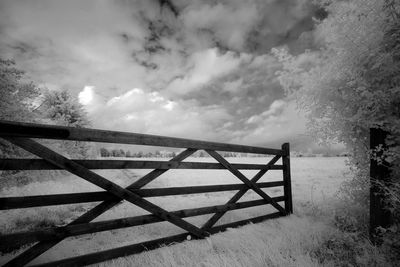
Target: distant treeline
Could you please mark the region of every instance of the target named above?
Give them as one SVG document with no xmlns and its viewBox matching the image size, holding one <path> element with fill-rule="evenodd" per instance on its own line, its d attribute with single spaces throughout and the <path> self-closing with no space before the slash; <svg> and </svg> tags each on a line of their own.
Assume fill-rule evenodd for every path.
<svg viewBox="0 0 400 267">
<path fill-rule="evenodd" d="M 100 150 L 100 157 L 122 157 L 145 158 L 150 158 L 154 157 L 167 158 L 176 157 L 177 152 L 166 151 L 144 152 L 143 151 L 133 152 L 129 150 L 110 148 L 109 149 L 102 147 Z M 229 152 L 220 152 L 221 155 L 225 157 L 263 157 L 266 155 L 254 154 L 241 153 Z M 197 151 L 191 156 L 196 157 L 210 157 L 207 152 L 201 151 Z"/>
<path fill-rule="evenodd" d="M 162 152 L 158 151 L 152 152 L 141 152 L 143 151 L 135 152 L 131 152 L 130 150 L 116 149 L 111 149 L 103 148 L 104 147 L 100 148 L 100 156 L 103 157 L 133 157 L 137 158 L 148 157 L 175 157 L 177 153 L 173 152 Z"/>
<path fill-rule="evenodd" d="M 177 152 L 165 151 L 145 152 L 141 151 L 135 152 L 128 150 L 113 148 L 108 149 L 103 147 L 100 150 L 100 157 L 121 157 L 144 158 L 170 158 L 176 156 Z M 320 154 L 304 153 L 293 151 L 291 154 L 292 157 L 347 157 L 351 155 L 347 152 L 343 152 L 339 154 Z M 264 157 L 267 155 L 246 153 L 224 152 L 219 152 L 222 156 L 227 157 Z M 195 157 L 211 157 L 205 152 L 200 150 L 196 152 L 191 156 Z"/>
</svg>

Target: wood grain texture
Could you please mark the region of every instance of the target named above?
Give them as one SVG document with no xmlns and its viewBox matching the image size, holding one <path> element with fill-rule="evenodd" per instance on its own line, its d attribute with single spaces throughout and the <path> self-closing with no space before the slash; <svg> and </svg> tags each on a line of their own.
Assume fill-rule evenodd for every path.
<svg viewBox="0 0 400 267">
<path fill-rule="evenodd" d="M 85 223 L 60 227 L 55 227 L 39 230 L 14 233 L 0 236 L 0 244 L 8 244 L 8 246 L 26 244 L 39 241 L 47 241 L 74 236 L 98 232 L 124 228 L 141 225 L 143 225 L 165 221 L 165 220 L 153 215 L 141 215 L 143 216 L 128 217 L 120 219 L 109 220 L 90 223 Z M 170 213 L 182 218 L 191 217 L 221 212 L 226 212 L 232 210 L 242 209 L 252 207 L 269 204 L 271 204 L 262 199 L 235 203 L 230 203 L 222 205 L 211 206 L 173 211 Z M 286 200 L 284 196 L 274 197 L 273 200 L 277 202 Z"/>
<path fill-rule="evenodd" d="M 285 208 L 286 212 L 288 215 L 293 213 L 292 193 L 291 184 L 290 160 L 290 147 L 289 143 L 285 143 L 282 145 L 282 149 L 285 153 L 284 157 L 282 155 L 283 169 L 284 190 L 284 194 L 286 197 L 285 204 Z"/>
<path fill-rule="evenodd" d="M 201 227 L 206 230 L 211 228 L 225 213 L 226 212 L 219 212 L 215 214 Z M 240 190 L 233 196 L 228 200 L 227 204 L 237 202 L 249 189 L 248 187 Z M 266 168 L 265 170 L 261 170 L 250 180 L 254 183 L 255 183 L 268 171 Z M 275 156 L 274 158 L 270 160 L 267 164 L 267 166 L 271 166 L 275 164 L 280 158 L 280 156 Z"/>
<path fill-rule="evenodd" d="M 257 185 L 242 174 L 242 173 L 235 168 L 219 154 L 217 152 L 210 150 L 206 150 L 209 154 L 224 166 L 233 174 L 238 178 L 250 188 L 259 195 L 266 200 L 271 202 L 271 205 L 281 212 L 281 213 L 285 213 L 285 210 L 278 204 L 269 197 L 266 193 L 256 186 Z"/>
<path fill-rule="evenodd" d="M 175 162 L 163 161 L 117 160 L 72 160 L 76 163 L 88 169 L 160 169 L 164 170 L 173 169 L 225 169 L 225 167 L 219 163 L 199 162 Z M 49 163 L 42 159 L 0 159 L 0 170 L 59 170 L 60 168 Z M 267 166 L 262 164 L 232 164 L 236 169 L 257 170 L 267 169 L 274 170 L 282 170 L 284 166 L 280 165 Z"/>
<path fill-rule="evenodd" d="M 43 159 L 0 159 L 0 170 L 51 170 L 64 169 L 100 187 L 106 191 L 52 195 L 0 198 L 0 210 L 88 202 L 101 202 L 64 227 L 55 227 L 37 231 L 23 232 L 0 236 L 0 244 L 17 244 L 38 242 L 3 266 L 23 266 L 67 237 L 164 221 L 168 221 L 188 232 L 183 234 L 154 240 L 114 249 L 89 254 L 44 264 L 43 266 L 65 266 L 90 264 L 159 247 L 161 245 L 185 240 L 187 235 L 191 235 L 195 238 L 204 238 L 213 233 L 252 222 L 256 222 L 293 213 L 292 203 L 290 173 L 289 144 L 282 145 L 281 149 L 275 149 L 205 141 L 161 136 L 81 128 L 4 121 L 0 120 L 0 137 L 42 158 Z M 112 143 L 157 146 L 179 148 L 188 148 L 169 161 L 117 160 L 71 160 L 28 138 L 37 138 Z M 227 169 L 245 184 L 213 185 L 189 187 L 151 188 L 141 189 L 170 169 Z M 226 204 L 173 211 L 169 212 L 143 198 L 153 197 L 226 191 L 239 190 Z M 90 169 L 154 169 L 127 187 L 123 188 L 92 171 Z M 213 225 L 228 211 L 267 204 L 274 206 L 279 212 L 217 226 Z M 125 200 L 148 211 L 150 215 L 139 216 L 91 223 L 91 221 L 121 202 Z M 245 164 L 239 163 L 231 164 L 215 151 L 264 154 L 276 156 L 267 164 Z M 199 149 L 207 151 L 219 163 L 203 162 L 181 162 Z M 256 183 L 269 170 L 282 170 L 284 180 L 262 183 Z M 182 219 L 211 213 L 215 214 L 200 228 Z M 271 198 L 260 188 L 284 186 L 284 196 Z M 264 199 L 241 202 L 237 201 L 250 189 L 254 191 Z M 241 173 L 241 169 L 260 171 L 250 180 Z M 285 201 L 285 209 L 276 203 Z M 275 164 L 281 156 L 283 165 Z"/>
<path fill-rule="evenodd" d="M 42 241 L 34 245 L 17 256 L 5 264 L 4 266 L 23 266 L 31 261 L 63 240 L 61 237 L 60 239 L 48 241 Z M 99 216 L 119 203 L 122 200 L 115 198 L 117 199 L 107 200 L 102 202 L 73 221 L 68 225 L 71 225 L 89 222 Z M 160 175 L 166 171 L 156 169 L 151 172 L 140 179 L 136 182 L 131 184 L 129 189 L 136 188 L 141 188 L 136 185 L 141 185 L 143 186 L 155 179 Z M 168 161 L 181 161 L 185 159 L 191 155 L 197 150 L 193 149 L 186 149 L 170 160 Z"/>
<path fill-rule="evenodd" d="M 116 200 L 120 199 L 107 192 L 102 191 L 100 192 L 72 193 L 62 194 L 42 195 L 19 197 L 8 197 L 0 198 L 0 210 L 47 206 L 83 203 Z M 128 189 L 132 192 L 142 197 L 157 197 L 177 195 L 197 194 L 202 193 L 219 192 L 237 190 L 241 190 L 248 187 L 242 184 L 224 184 L 222 185 L 190 186 L 186 187 L 153 188 L 147 189 Z M 273 181 L 271 182 L 257 183 L 257 186 L 261 188 L 268 188 L 272 187 L 283 186 L 283 181 Z"/>
<path fill-rule="evenodd" d="M 191 233 L 180 234 L 135 244 L 121 247 L 74 257 L 69 258 L 43 264 L 31 265 L 35 267 L 56 266 L 83 266 L 93 264 L 120 257 L 123 257 L 159 248 L 163 246 L 170 245 L 179 242 L 184 242 Z M 232 223 L 220 225 L 209 229 L 209 234 L 214 234 L 225 230 L 229 228 L 241 226 L 251 223 L 258 223 L 269 219 L 273 219 L 282 216 L 279 212 L 256 217 Z"/>
<path fill-rule="evenodd" d="M 87 141 L 111 143 L 130 144 L 181 148 L 206 149 L 221 151 L 225 151 L 247 153 L 253 153 L 275 155 L 283 155 L 282 149 L 274 149 L 222 143 L 188 139 L 161 136 L 142 134 L 124 132 L 110 131 L 97 129 L 81 128 L 28 123 L 16 122 L 0 120 L 0 136 L 11 137 L 24 137 L 33 138 L 56 139 L 82 141 Z"/>
</svg>

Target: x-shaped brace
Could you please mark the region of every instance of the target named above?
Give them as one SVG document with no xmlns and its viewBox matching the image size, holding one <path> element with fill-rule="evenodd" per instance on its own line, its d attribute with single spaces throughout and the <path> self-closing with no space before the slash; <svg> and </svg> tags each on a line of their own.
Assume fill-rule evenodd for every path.
<svg viewBox="0 0 400 267">
<path fill-rule="evenodd" d="M 261 170 L 250 180 L 245 177 L 241 172 L 224 159 L 221 155 L 216 152 L 212 150 L 205 150 L 210 155 L 249 187 L 241 190 L 236 193 L 225 205 L 228 205 L 237 202 L 249 189 L 253 190 L 274 207 L 282 214 L 285 216 L 286 212 L 283 207 L 278 204 L 270 197 L 263 191 L 258 187 L 256 183 L 268 170 L 268 168 Z M 226 212 L 217 212 L 203 225 L 201 229 L 206 230 L 210 229 Z M 273 158 L 266 166 L 269 167 L 276 163 L 280 157 L 279 155 Z"/>
<path fill-rule="evenodd" d="M 29 138 L 15 138 L 7 137 L 6 139 L 12 143 L 40 157 L 54 165 L 70 172 L 106 190 L 115 196 L 116 199 L 104 201 L 69 224 L 69 225 L 89 222 L 116 205 L 123 199 L 146 210 L 153 214 L 186 230 L 195 236 L 200 238 L 208 236 L 207 232 L 189 223 L 177 216 L 155 205 L 130 191 L 130 189 L 137 189 L 142 187 L 152 181 L 163 173 L 168 170 L 154 170 L 126 188 L 123 188 L 101 176 L 93 172 L 69 159 L 57 153 Z M 32 260 L 64 239 L 62 238 L 55 240 L 39 242 L 6 264 L 5 266 L 16 266 L 24 265 Z M 195 152 L 195 149 L 187 149 L 169 161 L 180 162 Z"/>
</svg>

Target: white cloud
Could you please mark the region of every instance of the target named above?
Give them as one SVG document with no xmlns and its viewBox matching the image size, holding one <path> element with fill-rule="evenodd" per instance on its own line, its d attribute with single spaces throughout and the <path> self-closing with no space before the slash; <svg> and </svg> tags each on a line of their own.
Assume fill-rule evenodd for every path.
<svg viewBox="0 0 400 267">
<path fill-rule="evenodd" d="M 246 122 L 248 124 L 259 123 L 267 120 L 271 121 L 277 118 L 277 116 L 281 115 L 281 113 L 285 111 L 285 108 L 287 108 L 288 103 L 281 99 L 280 99 L 273 101 L 269 108 L 260 114 L 257 114 L 250 117 Z"/>
<path fill-rule="evenodd" d="M 283 140 L 290 142 L 296 140 L 306 132 L 305 123 L 306 125 L 306 120 L 304 114 L 296 108 L 296 102 L 285 99 L 277 100 L 272 103 L 268 110 L 258 115 L 255 115 L 249 118 L 246 122 L 248 126 L 237 132 L 235 141 L 240 143 L 255 144 L 263 144 L 280 142 Z"/>
<path fill-rule="evenodd" d="M 153 92 L 147 92 L 139 88 L 135 88 L 125 93 L 102 102 L 96 101 L 92 101 L 86 106 L 89 111 L 89 115 L 95 125 L 101 128 L 126 131 L 176 136 L 214 140 L 218 139 L 222 141 L 222 136 L 215 129 L 219 126 L 232 119 L 232 118 L 224 108 L 219 106 L 210 106 L 200 107 L 191 102 L 182 101 L 178 102 L 169 100 L 159 93 Z"/>
<path fill-rule="evenodd" d="M 0 52 L 3 57 L 14 59 L 35 83 L 56 90 L 67 88 L 84 104 L 93 121 L 94 127 L 215 140 L 253 143 L 261 141 L 269 134 L 271 138 L 284 133 L 279 126 L 298 132 L 296 116 L 286 101 L 274 100 L 283 98 L 282 91 L 275 79 L 275 71 L 281 67 L 269 53 L 271 44 L 284 42 L 289 30 L 305 17 L 305 10 L 296 10 L 304 5 L 295 1 L 263 0 L 222 0 L 215 4 L 210 1 L 174 1 L 181 14 L 176 18 L 169 12 L 160 9 L 159 1 L 75 1 L 38 0 L 34 1 L 0 1 L 0 26 L 2 33 L 0 40 Z M 290 11 L 289 5 L 295 5 L 294 11 Z"/>
<path fill-rule="evenodd" d="M 183 78 L 177 78 L 169 84 L 166 90 L 174 94 L 183 95 L 195 90 L 208 83 L 213 79 L 236 70 L 240 65 L 243 62 L 250 59 L 250 56 L 245 54 L 238 56 L 232 52 L 228 52 L 224 54 L 220 54 L 217 48 L 213 48 L 194 53 L 189 59 L 186 66 L 187 72 Z"/>
<path fill-rule="evenodd" d="M 88 105 L 93 99 L 93 92 L 94 86 L 85 86 L 83 90 L 79 93 L 78 97 L 79 101 L 82 105 Z"/>
</svg>

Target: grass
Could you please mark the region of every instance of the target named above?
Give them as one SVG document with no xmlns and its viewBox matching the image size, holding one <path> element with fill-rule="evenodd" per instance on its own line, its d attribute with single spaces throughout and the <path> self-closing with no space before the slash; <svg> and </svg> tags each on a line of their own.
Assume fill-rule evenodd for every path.
<svg viewBox="0 0 400 267">
<path fill-rule="evenodd" d="M 151 251 L 98 264 L 98 266 L 358 266 L 383 266 L 388 265 L 381 253 L 362 237 L 345 231 L 335 224 L 335 219 L 341 204 L 335 194 L 340 184 L 346 177 L 347 168 L 344 163 L 344 158 L 292 158 L 292 176 L 294 207 L 294 214 L 289 217 L 282 218 L 245 226 L 214 235 L 204 240 L 194 240 L 181 243 Z M 32 262 L 40 263 L 140 242 L 180 233 L 180 229 L 166 222 L 68 238 Z M 3 212 L 1 217 L 0 232 L 6 233 L 67 223 L 94 204 L 80 204 L 54 207 L 23 209 Z M 97 191 L 97 187 L 71 175 L 60 174 L 50 181 L 28 183 L 18 187 L 14 186 L 3 188 L 1 192 L 2 196 L 33 195 L 47 193 L 57 193 L 91 191 Z M 194 170 L 189 171 L 171 170 L 151 183 L 148 187 L 156 187 L 213 184 L 218 183 L 236 183 L 241 182 L 226 171 Z M 172 210 L 220 204 L 224 204 L 235 192 L 223 192 L 197 195 L 151 198 L 152 202 L 168 210 Z M 262 206 L 229 212 L 220 220 L 219 224 L 235 221 L 265 214 L 274 211 L 271 207 Z M 121 171 L 102 170 L 97 172 L 125 187 L 149 170 Z M 97 218 L 96 221 L 145 214 L 147 212 L 130 204 L 124 203 Z M 281 180 L 281 171 L 270 171 L 261 181 Z M 211 215 L 206 215 L 186 219 L 200 227 Z M 259 163 L 268 161 L 262 158 L 253 158 L 243 159 L 231 158 L 231 162 L 244 161 Z M 0 265 L 6 262 L 20 251 L 6 253 L 0 257 Z M 282 190 L 278 188 L 265 189 L 272 196 L 282 195 Z M 242 200 L 259 199 L 255 193 L 247 193 Z M 245 171 L 248 177 L 254 176 L 255 171 Z"/>
</svg>

